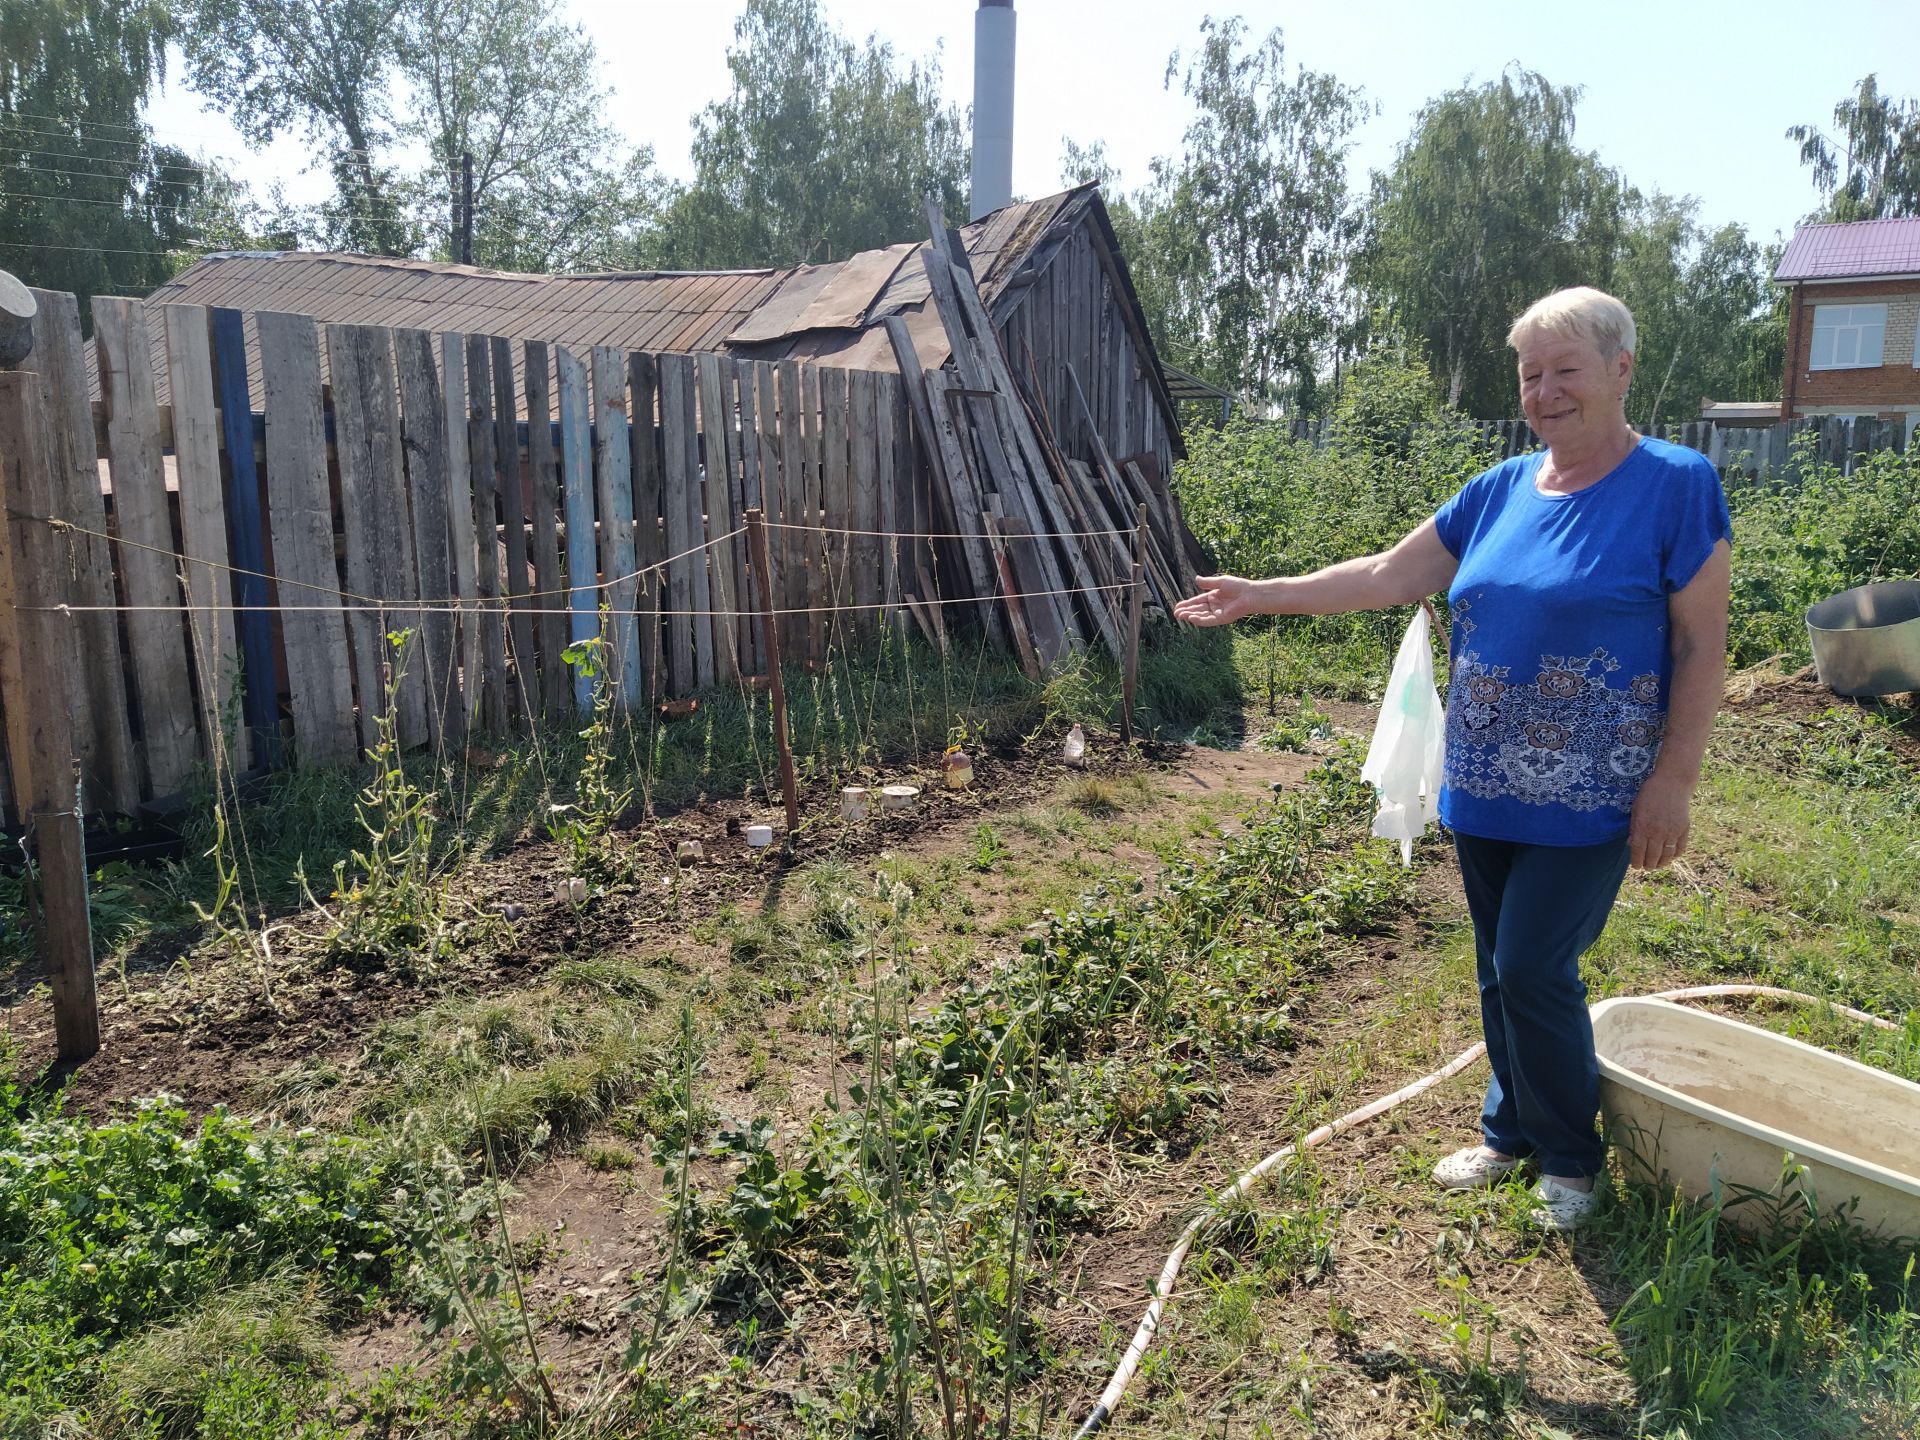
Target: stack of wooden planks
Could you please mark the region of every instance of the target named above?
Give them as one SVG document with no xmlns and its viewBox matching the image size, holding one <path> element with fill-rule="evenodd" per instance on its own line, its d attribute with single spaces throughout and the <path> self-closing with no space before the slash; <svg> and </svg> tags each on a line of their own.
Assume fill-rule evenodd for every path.
<svg viewBox="0 0 1920 1440">
<path fill-rule="evenodd" d="M 1149 602 L 1170 618 L 1176 600 L 1194 589 L 1194 549 L 1154 456 L 1113 457 L 1098 434 L 1077 375 L 1068 370 L 1093 445 L 1094 463 L 1066 459 L 1037 396 L 1030 355 L 1022 368 L 1008 357 L 978 291 L 963 248 L 929 201 L 930 245 L 922 252 L 933 300 L 950 342 L 951 359 L 937 370 L 922 368 L 906 323 L 896 316 L 885 321 L 932 479 L 937 518 L 951 535 L 954 558 L 942 574 L 942 593 L 950 601 L 969 588 L 991 636 L 1010 638 L 1034 677 L 1097 641 L 1121 658 L 1127 650 L 1127 592 L 1131 588 L 1134 532 L 1140 529 Z"/>
</svg>

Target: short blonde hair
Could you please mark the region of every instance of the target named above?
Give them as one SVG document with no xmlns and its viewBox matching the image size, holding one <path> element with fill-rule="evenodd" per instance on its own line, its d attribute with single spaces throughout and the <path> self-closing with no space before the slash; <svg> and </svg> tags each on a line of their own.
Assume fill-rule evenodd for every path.
<svg viewBox="0 0 1920 1440">
<path fill-rule="evenodd" d="M 1581 286 L 1558 290 L 1538 300 L 1512 323 L 1506 342 L 1516 350 L 1529 335 L 1542 331 L 1590 342 L 1609 363 L 1618 351 L 1635 352 L 1637 340 L 1636 324 L 1627 306 L 1615 297 L 1591 287 Z"/>
</svg>

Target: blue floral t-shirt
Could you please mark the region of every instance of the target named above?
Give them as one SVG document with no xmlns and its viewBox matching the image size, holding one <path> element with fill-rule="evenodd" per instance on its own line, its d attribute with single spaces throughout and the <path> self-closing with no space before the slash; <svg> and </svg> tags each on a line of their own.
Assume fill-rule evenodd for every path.
<svg viewBox="0 0 1920 1440">
<path fill-rule="evenodd" d="M 1719 540 L 1732 538 L 1729 515 L 1717 471 L 1705 457 L 1687 448 L 1645 438 L 1619 466 L 1595 484 L 1569 495 L 1541 493 L 1534 485 L 1545 451 L 1514 457 L 1470 480 L 1436 512 L 1438 537 L 1460 563 L 1448 597 L 1454 614 L 1441 819 L 1458 833 L 1559 847 L 1597 844 L 1626 835 L 1638 787 L 1653 766 L 1664 730 L 1670 677 L 1668 597 L 1691 582 Z"/>
</svg>

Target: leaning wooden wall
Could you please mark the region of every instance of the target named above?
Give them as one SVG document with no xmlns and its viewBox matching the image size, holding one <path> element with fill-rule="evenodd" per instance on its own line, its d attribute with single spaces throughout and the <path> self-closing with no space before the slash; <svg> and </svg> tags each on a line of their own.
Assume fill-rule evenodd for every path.
<svg viewBox="0 0 1920 1440">
<path fill-rule="evenodd" d="M 315 322 L 306 317 L 95 299 L 91 361 L 73 296 L 39 291 L 37 415 L 45 458 L 8 527 L 35 622 L 72 662 L 59 696 L 0 696 L 0 705 L 55 703 L 74 716 L 88 808 L 121 812 L 191 787 L 217 757 L 235 770 L 286 762 L 351 762 L 377 742 L 385 718 L 403 745 L 435 745 L 580 709 L 592 694 L 563 651 L 598 638 L 623 703 L 634 707 L 765 674 L 758 608 L 770 592 L 789 659 L 813 661 L 916 616 L 937 596 L 944 554 L 931 539 L 933 504 L 900 376 L 706 355 L 647 354 Z M 768 517 L 771 575 L 755 575 L 740 530 L 749 507 Z M 173 405 L 157 406 L 149 344 L 162 329 Z M 261 395 L 248 394 L 247 342 L 260 350 Z M 86 401 L 89 362 L 102 377 L 99 415 Z"/>
<path fill-rule="evenodd" d="M 1081 225 L 1040 270 L 1017 303 L 1000 321 L 1001 343 L 1019 380 L 1037 398 L 1065 454 L 1089 465 L 1097 463 L 1093 437 L 1096 433 L 1116 460 L 1136 459 L 1156 477 L 1172 476 L 1173 441 L 1128 322 L 1125 297 L 1087 227 Z"/>
</svg>

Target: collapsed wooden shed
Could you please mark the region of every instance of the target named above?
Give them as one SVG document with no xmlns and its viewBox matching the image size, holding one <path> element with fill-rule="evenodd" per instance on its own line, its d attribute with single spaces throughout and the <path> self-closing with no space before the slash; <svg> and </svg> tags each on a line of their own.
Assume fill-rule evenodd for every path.
<svg viewBox="0 0 1920 1440">
<path fill-rule="evenodd" d="M 937 646 L 966 615 L 1018 652 L 1032 674 L 1096 644 L 1126 652 L 1141 603 L 1169 612 L 1199 560 L 1166 481 L 1182 447 L 1167 386 L 1096 190 L 1085 187 L 997 212 L 955 233 L 930 211 L 927 238 L 830 264 L 751 272 L 541 277 L 355 256 L 233 253 L 205 259 L 145 301 L 95 297 L 89 342 L 74 296 L 42 291 L 32 372 L 16 378 L 8 453 L 22 633 L 56 664 L 44 692 L 0 694 L 9 722 L 42 711 L 71 726 L 86 808 L 126 813 L 181 792 L 200 763 L 349 762 L 368 749 L 390 707 L 405 746 L 574 712 L 591 694 L 564 659 L 571 644 L 601 639 L 622 705 L 634 707 L 767 676 L 774 638 L 788 659 L 823 665 L 834 650 L 913 623 Z M 405 683 L 385 694 L 386 636 L 410 635 Z M 771 531 L 765 557 L 749 554 L 750 524 Z"/>
<path fill-rule="evenodd" d="M 152 294 L 148 302 L 310 315 L 318 322 L 466 333 L 635 352 L 719 353 L 757 362 L 796 360 L 836 369 L 896 372 L 908 378 L 917 441 L 935 475 L 936 517 L 946 528 L 936 575 L 926 576 L 921 598 L 1007 595 L 1020 618 L 1007 632 L 1043 666 L 1085 641 L 1112 637 L 1112 590 L 1065 594 L 1126 579 L 1129 543 L 1108 532 L 1131 530 L 1145 507 L 1150 602 L 1166 610 L 1201 559 L 1166 483 L 1183 449 L 1174 404 L 1098 188 L 1090 184 L 999 210 L 948 235 L 947 268 L 928 237 L 822 264 L 726 272 L 527 275 L 401 259 L 298 252 L 235 252 L 206 257 Z M 261 394 L 257 327 L 247 326 L 250 393 Z M 158 403 L 167 407 L 166 367 L 155 339 Z M 529 394 L 516 345 L 513 395 Z M 976 297 L 985 324 L 965 318 Z"/>
</svg>

